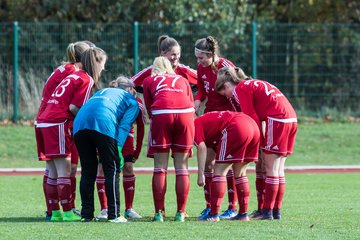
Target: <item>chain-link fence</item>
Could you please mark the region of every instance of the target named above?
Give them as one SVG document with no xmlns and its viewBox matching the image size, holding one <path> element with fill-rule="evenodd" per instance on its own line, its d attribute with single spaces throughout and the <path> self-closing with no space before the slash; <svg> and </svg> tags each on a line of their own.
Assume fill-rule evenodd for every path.
<svg viewBox="0 0 360 240">
<path fill-rule="evenodd" d="M 194 55 L 194 44 L 197 39 L 212 35 L 219 41 L 221 55 L 243 68 L 247 74 L 271 82 L 280 88 L 288 97 L 300 115 L 319 116 L 332 115 L 336 117 L 345 115 L 352 116 L 360 116 L 359 98 L 360 84 L 356 77 L 360 69 L 360 25 L 332 24 L 300 24 L 256 23 L 238 26 L 219 24 L 174 24 L 166 25 L 159 23 L 145 24 L 107 23 L 36 23 L 18 23 L 18 28 L 12 23 L 0 23 L 0 119 L 11 119 L 14 115 L 14 104 L 18 106 L 18 114 L 20 118 L 30 119 L 36 115 L 43 85 L 52 70 L 64 61 L 66 48 L 69 43 L 81 40 L 89 40 L 105 50 L 109 57 L 106 67 L 106 71 L 102 73 L 102 81 L 105 85 L 119 74 L 131 75 L 149 65 L 158 54 L 157 47 L 157 38 L 164 33 L 176 38 L 182 47 L 181 62 L 195 69 L 197 64 Z M 18 81 L 18 102 L 14 97 L 14 79 Z M 14 72 L 15 61 L 18 65 L 18 70 Z M 14 39 L 14 28 L 18 36 Z"/>
</svg>

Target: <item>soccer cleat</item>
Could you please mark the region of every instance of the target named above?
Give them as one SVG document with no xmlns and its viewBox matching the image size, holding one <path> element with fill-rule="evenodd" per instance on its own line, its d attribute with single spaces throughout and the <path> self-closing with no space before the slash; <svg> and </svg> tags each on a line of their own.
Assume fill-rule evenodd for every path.
<svg viewBox="0 0 360 240">
<path fill-rule="evenodd" d="M 273 219 L 277 220 L 281 220 L 281 214 L 280 209 L 274 209 L 273 212 Z"/>
<path fill-rule="evenodd" d="M 45 221 L 51 221 L 51 217 L 52 217 L 48 212 L 47 210 L 45 213 Z"/>
<path fill-rule="evenodd" d="M 81 217 L 81 211 L 75 208 L 72 208 L 72 212 L 77 215 Z"/>
<path fill-rule="evenodd" d="M 164 222 L 163 215 L 160 209 L 158 212 L 156 212 L 152 220 L 154 222 Z"/>
<path fill-rule="evenodd" d="M 211 215 L 209 212 L 209 214 L 201 216 L 196 219 L 199 221 L 206 221 L 215 222 L 219 222 L 220 220 L 219 215 L 217 214 Z"/>
<path fill-rule="evenodd" d="M 230 220 L 235 220 L 244 221 L 248 221 L 250 220 L 248 214 L 246 213 L 240 214 L 240 213 L 238 214 L 234 217 L 230 218 Z"/>
<path fill-rule="evenodd" d="M 71 210 L 69 211 L 65 211 L 63 217 L 63 221 L 66 222 L 80 221 L 81 219 L 81 217 L 77 215 Z"/>
<path fill-rule="evenodd" d="M 237 211 L 232 209 L 228 209 L 224 211 L 223 214 L 222 214 L 218 217 L 221 219 L 229 219 L 234 217 L 237 216 Z"/>
<path fill-rule="evenodd" d="M 273 211 L 271 210 L 267 210 L 263 209 L 262 212 L 261 216 L 255 220 L 272 220 L 274 219 L 273 215 Z"/>
<path fill-rule="evenodd" d="M 249 217 L 251 218 L 249 219 L 256 220 L 261 217 L 262 217 L 262 214 L 261 210 L 254 210 L 250 215 Z"/>
<path fill-rule="evenodd" d="M 95 220 L 98 221 L 107 221 L 108 219 L 108 210 L 106 209 L 102 209 L 99 214 L 99 215 L 96 216 Z"/>
<path fill-rule="evenodd" d="M 50 221 L 56 222 L 60 222 L 63 221 L 63 215 L 61 211 L 62 210 L 54 210 L 53 209 L 52 214 Z"/>
<path fill-rule="evenodd" d="M 127 222 L 127 219 L 122 216 L 118 217 L 114 219 L 108 220 L 109 222 L 118 223 L 122 223 Z"/>
<path fill-rule="evenodd" d="M 185 214 L 182 212 L 180 211 L 176 213 L 174 221 L 179 222 L 185 222 Z"/>
<path fill-rule="evenodd" d="M 141 216 L 137 213 L 137 212 L 132 209 L 129 209 L 125 211 L 124 216 L 125 218 L 130 219 L 138 219 L 143 217 Z"/>
<path fill-rule="evenodd" d="M 201 213 L 199 217 L 197 218 L 200 218 L 209 214 L 211 209 L 212 208 L 205 208 Z"/>
<path fill-rule="evenodd" d="M 81 222 L 85 222 L 83 223 L 88 222 L 93 222 L 94 220 L 94 218 L 83 218 L 82 217 Z"/>
</svg>

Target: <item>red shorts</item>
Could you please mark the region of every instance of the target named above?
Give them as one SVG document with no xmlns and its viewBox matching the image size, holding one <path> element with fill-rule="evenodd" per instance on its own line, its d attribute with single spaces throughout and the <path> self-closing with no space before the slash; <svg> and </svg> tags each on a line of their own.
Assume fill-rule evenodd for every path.
<svg viewBox="0 0 360 240">
<path fill-rule="evenodd" d="M 122 149 L 122 154 L 124 158 L 125 162 L 132 162 L 133 160 L 135 148 L 134 150 L 134 136 L 129 134 L 126 140 Z"/>
<path fill-rule="evenodd" d="M 283 156 L 291 155 L 293 151 L 295 140 L 297 129 L 297 122 L 296 118 L 286 119 L 277 119 L 268 117 L 266 124 L 265 140 L 261 147 L 265 151 L 263 152 L 269 154 L 273 153 L 278 155 Z"/>
<path fill-rule="evenodd" d="M 51 160 L 45 156 L 45 149 L 44 142 L 45 142 L 40 130 L 40 128 L 37 128 L 35 123 L 35 133 L 37 148 L 38 158 L 40 161 L 44 161 Z"/>
<path fill-rule="evenodd" d="M 73 137 L 73 121 L 68 121 L 69 123 L 69 130 L 71 134 L 71 145 L 72 143 L 71 148 L 71 164 L 75 164 L 77 165 L 79 160 L 79 156 Z"/>
<path fill-rule="evenodd" d="M 260 132 L 256 122 L 246 115 L 241 115 L 233 118 L 226 127 L 226 128 L 221 131 L 221 138 L 217 147 L 216 156 L 216 163 L 233 163 L 250 162 L 254 162 L 258 160 L 258 156 L 260 140 Z"/>
<path fill-rule="evenodd" d="M 151 135 L 149 138 L 150 141 L 149 144 L 153 152 L 169 152 L 171 148 L 172 152 L 189 152 L 192 148 L 194 140 L 194 113 L 192 112 L 190 113 L 163 114 L 153 115 L 152 118 L 150 128 Z"/>
<path fill-rule="evenodd" d="M 71 164 L 75 164 L 77 165 L 79 160 L 79 156 L 74 140 L 72 136 L 71 139 L 71 145 L 72 143 L 71 148 Z"/>
<path fill-rule="evenodd" d="M 38 123 L 37 127 L 39 128 L 42 139 L 46 139 L 43 144 L 44 150 L 45 159 L 39 159 L 42 160 L 50 160 L 56 158 L 62 158 L 71 159 L 71 153 L 72 145 L 75 145 L 70 131 L 68 122 L 64 122 L 66 123 L 62 123 L 45 127 L 42 125 L 40 128 Z"/>
</svg>

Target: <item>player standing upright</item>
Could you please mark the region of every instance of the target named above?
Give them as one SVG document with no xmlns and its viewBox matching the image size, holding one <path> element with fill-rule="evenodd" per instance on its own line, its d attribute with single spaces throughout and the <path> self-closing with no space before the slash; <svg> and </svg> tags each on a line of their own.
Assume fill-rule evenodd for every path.
<svg viewBox="0 0 360 240">
<path fill-rule="evenodd" d="M 182 76 L 188 80 L 189 84 L 196 87 L 197 81 L 197 74 L 195 70 L 179 62 L 181 55 L 181 48 L 178 42 L 173 38 L 166 35 L 161 35 L 158 39 L 158 49 L 159 55 L 167 58 L 171 63 L 174 72 L 178 75 Z M 152 70 L 153 66 L 151 65 L 142 70 L 132 77 L 136 90 L 141 93 L 142 91 L 142 85 L 145 79 L 151 75 Z"/>
<path fill-rule="evenodd" d="M 74 214 L 71 210 L 71 182 L 70 178 L 71 166 L 70 157 L 71 159 L 72 137 L 72 130 L 73 120 L 80 107 L 87 101 L 90 96 L 94 84 L 99 88 L 99 76 L 104 67 L 107 57 L 105 53 L 101 48 L 91 47 L 81 55 L 81 61 L 83 69 L 69 75 L 60 82 L 46 103 L 46 106 L 37 119 L 37 127 L 43 140 L 43 146 L 45 159 L 49 172 L 47 193 L 52 212 L 51 221 L 69 221 L 80 220 L 80 217 Z M 60 211 L 59 198 L 63 209 L 64 214 Z"/>
<path fill-rule="evenodd" d="M 281 219 L 280 211 L 285 190 L 285 174 L 284 170 L 286 157 L 292 154 L 297 130 L 297 119 L 295 111 L 286 97 L 277 87 L 265 81 L 247 77 L 240 68 L 229 67 L 223 69 L 218 72 L 218 78 L 216 84 L 216 90 L 221 94 L 235 99 L 240 105 L 243 112 L 255 120 L 260 130 L 262 121 L 266 121 L 265 137 L 261 142 L 266 172 L 264 204 L 261 215 L 255 219 Z"/>
<path fill-rule="evenodd" d="M 154 169 L 152 182 L 153 196 L 155 211 L 154 221 L 163 222 L 163 216 L 162 214 L 165 207 L 166 178 L 169 154 L 171 148 L 174 158 L 174 164 L 176 175 L 176 180 L 177 212 L 175 217 L 175 221 L 181 222 L 185 221 L 185 211 L 190 185 L 188 169 L 188 162 L 189 152 L 193 145 L 194 133 L 194 109 L 192 92 L 188 81 L 183 77 L 175 74 L 168 59 L 164 57 L 157 57 L 154 61 L 151 77 L 146 78 L 143 84 L 145 105 L 151 121 L 150 129 L 151 137 L 150 147 L 154 153 Z"/>
<path fill-rule="evenodd" d="M 81 55 L 84 51 L 90 47 L 88 43 L 84 41 L 78 41 L 80 42 L 70 43 L 67 48 L 67 55 L 68 61 L 54 70 L 54 71 L 47 80 L 44 86 L 42 94 L 42 98 L 40 104 L 37 116 L 35 122 L 35 132 L 37 144 L 38 154 L 39 160 L 46 160 L 43 147 L 44 145 L 44 139 L 41 138 L 40 129 L 36 127 L 37 119 L 40 114 L 45 110 L 47 103 L 55 89 L 58 85 L 64 78 L 82 68 L 81 59 Z M 71 164 L 71 173 L 70 177 L 71 183 L 71 191 L 72 195 L 71 199 L 73 212 L 78 212 L 75 207 L 76 183 L 76 173 L 78 161 L 78 154 L 76 149 L 75 144 L 72 145 Z M 48 176 L 49 172 L 47 166 L 43 178 L 43 189 L 45 197 L 47 207 L 46 216 L 46 220 L 50 220 L 52 212 L 49 204 L 47 190 L 50 186 L 47 186 Z"/>
<path fill-rule="evenodd" d="M 199 113 L 199 107 L 203 101 L 207 100 L 204 111 L 204 113 L 215 111 L 237 111 L 240 109 L 231 100 L 226 97 L 219 94 L 215 91 L 215 84 L 218 70 L 224 67 L 231 66 L 235 66 L 232 62 L 219 56 L 219 49 L 217 41 L 211 36 L 204 38 L 198 39 L 195 44 L 195 54 L 198 64 L 197 70 L 198 80 L 197 87 L 198 85 L 198 91 L 195 100 L 195 110 Z M 211 148 L 208 148 L 207 158 L 204 175 L 205 174 L 206 183 L 204 187 L 204 194 L 206 202 L 206 208 L 202 211 L 201 216 L 208 214 L 210 210 L 211 186 L 215 153 Z M 232 169 L 227 174 L 228 197 L 229 203 L 228 208 L 219 218 L 228 219 L 236 215 L 236 204 L 237 200 L 235 183 Z"/>
</svg>

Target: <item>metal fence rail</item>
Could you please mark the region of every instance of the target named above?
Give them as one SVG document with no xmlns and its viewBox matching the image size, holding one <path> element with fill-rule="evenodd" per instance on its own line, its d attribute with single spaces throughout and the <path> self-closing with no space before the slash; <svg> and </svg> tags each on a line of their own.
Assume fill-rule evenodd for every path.
<svg viewBox="0 0 360 240">
<path fill-rule="evenodd" d="M 214 23 L 210 26 L 199 24 L 172 24 L 166 25 L 159 23 L 146 24 L 142 23 L 35 23 L 22 22 L 18 23 L 0 23 L 0 119 L 32 119 L 36 114 L 43 85 L 52 70 L 65 60 L 65 51 L 68 43 L 80 40 L 90 40 L 108 53 L 109 59 L 106 65 L 106 71 L 102 73 L 102 81 L 105 85 L 119 74 L 132 75 L 150 64 L 157 55 L 157 37 L 163 34 L 167 34 L 177 39 L 182 47 L 181 62 L 196 69 L 196 60 L 194 56 L 194 43 L 198 39 L 212 34 L 219 42 L 221 55 L 232 61 L 254 77 L 266 80 L 278 86 L 288 97 L 300 115 L 318 116 L 331 115 L 336 116 L 360 116 L 359 98 L 360 84 L 357 78 L 360 67 L 360 25 L 334 24 L 303 24 L 255 23 L 247 25 L 233 26 L 229 24 Z"/>
</svg>

